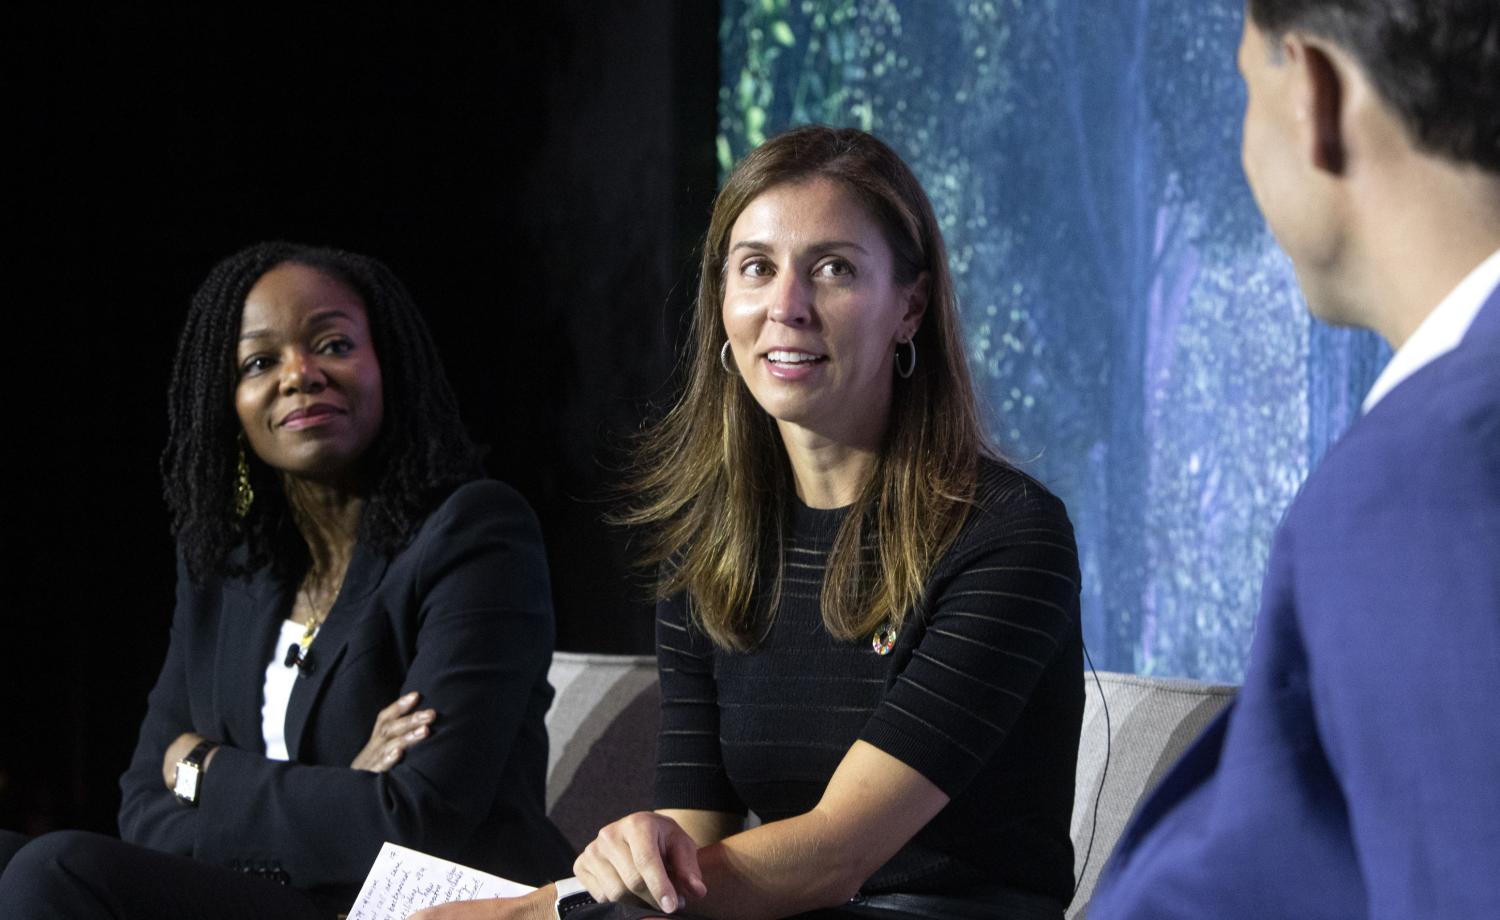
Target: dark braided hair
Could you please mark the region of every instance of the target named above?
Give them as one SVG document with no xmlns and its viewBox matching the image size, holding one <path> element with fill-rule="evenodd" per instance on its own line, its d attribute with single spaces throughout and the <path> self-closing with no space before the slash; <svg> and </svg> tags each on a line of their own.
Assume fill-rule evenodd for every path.
<svg viewBox="0 0 1500 920">
<path fill-rule="evenodd" d="M 235 358 L 244 302 L 252 286 L 271 269 L 288 261 L 321 270 L 347 284 L 364 302 L 383 381 L 384 415 L 379 434 L 361 462 L 368 495 L 357 535 L 360 542 L 388 556 L 406 543 L 426 513 L 457 485 L 481 477 L 481 452 L 469 438 L 429 331 L 404 285 L 380 261 L 355 253 L 283 242 L 265 242 L 246 248 L 217 264 L 194 295 L 178 344 L 168 395 L 169 438 L 161 460 L 165 499 L 172 514 L 172 529 L 191 576 L 197 580 L 211 574 L 242 574 L 269 564 L 287 568 L 307 552 L 293 527 L 277 474 L 245 447 L 255 499 L 247 516 L 239 518 L 232 507 L 242 431 L 232 404 L 236 383 Z"/>
</svg>

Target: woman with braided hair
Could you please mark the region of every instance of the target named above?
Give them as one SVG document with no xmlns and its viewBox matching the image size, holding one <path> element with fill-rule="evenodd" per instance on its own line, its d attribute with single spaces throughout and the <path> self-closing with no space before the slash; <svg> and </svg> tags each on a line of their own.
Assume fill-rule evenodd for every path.
<svg viewBox="0 0 1500 920">
<path fill-rule="evenodd" d="M 545 731 L 553 624 L 546 566 L 535 517 L 520 496 L 484 477 L 429 334 L 404 287 L 381 263 L 362 255 L 284 243 L 252 245 L 217 265 L 195 296 L 179 344 L 169 395 L 170 436 L 161 467 L 179 550 L 177 605 L 166 662 L 151 695 L 135 755 L 122 780 L 121 839 L 61 831 L 22 845 L 0 876 L 0 899 L 8 916 L 327 917 L 347 908 L 383 841 L 402 843 L 520 880 L 547 881 L 566 869 L 572 853 L 544 815 Z"/>
</svg>

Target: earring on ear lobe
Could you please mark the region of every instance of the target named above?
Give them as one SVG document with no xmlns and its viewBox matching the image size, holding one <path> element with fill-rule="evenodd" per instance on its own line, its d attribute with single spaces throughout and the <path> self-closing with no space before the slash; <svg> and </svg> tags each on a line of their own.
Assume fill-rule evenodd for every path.
<svg viewBox="0 0 1500 920">
<path fill-rule="evenodd" d="M 719 357 L 721 365 L 726 373 L 735 376 L 739 376 L 737 369 L 730 364 L 730 359 L 729 355 L 730 347 L 730 343 L 726 340 L 721 348 Z"/>
<path fill-rule="evenodd" d="M 917 363 L 917 354 L 913 337 L 902 341 L 898 341 L 895 350 L 895 371 L 903 379 L 909 379 L 914 373 Z M 907 366 L 903 369 L 901 358 L 901 345 L 905 345 L 909 348 L 910 360 Z"/>
<path fill-rule="evenodd" d="M 243 519 L 248 513 L 254 501 L 254 492 L 249 479 L 249 467 L 242 435 L 239 440 L 233 505 L 236 516 Z"/>
</svg>

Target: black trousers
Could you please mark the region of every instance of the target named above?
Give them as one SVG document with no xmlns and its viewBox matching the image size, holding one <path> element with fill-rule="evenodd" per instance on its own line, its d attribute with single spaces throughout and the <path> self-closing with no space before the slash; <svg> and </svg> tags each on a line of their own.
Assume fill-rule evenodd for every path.
<svg viewBox="0 0 1500 920">
<path fill-rule="evenodd" d="M 964 897 L 918 894 L 888 894 L 857 898 L 844 906 L 800 914 L 788 920 L 1062 920 L 1066 908 L 1052 899 L 1028 893 L 999 888 L 967 893 Z M 569 920 L 650 920 L 663 916 L 660 911 L 633 904 L 616 903 L 590 906 L 569 914 Z M 693 915 L 680 913 L 671 915 L 672 920 L 697 920 Z"/>
<path fill-rule="evenodd" d="M 58 831 L 32 839 L 5 830 L 0 833 L 0 911 L 7 920 L 102 920 L 106 918 L 216 918 L 326 920 L 333 915 L 301 891 L 263 879 L 130 844 L 111 837 L 83 831 Z"/>
</svg>

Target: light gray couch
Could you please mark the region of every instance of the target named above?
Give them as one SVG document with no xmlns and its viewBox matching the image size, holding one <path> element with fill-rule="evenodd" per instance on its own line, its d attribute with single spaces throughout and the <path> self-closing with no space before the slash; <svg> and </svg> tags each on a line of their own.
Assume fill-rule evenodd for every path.
<svg viewBox="0 0 1500 920">
<path fill-rule="evenodd" d="M 654 660 L 648 657 L 556 653 L 549 677 L 558 694 L 546 721 L 551 744 L 547 795 L 549 814 L 576 848 L 587 843 L 599 827 L 618 817 L 650 806 L 659 699 Z M 1189 681 L 1100 672 L 1098 686 L 1090 675 L 1081 737 L 1072 833 L 1076 854 L 1075 874 L 1083 879 L 1068 918 L 1083 917 L 1100 871 L 1138 801 L 1197 734 L 1231 700 L 1235 687 Z M 1108 705 L 1108 730 L 1099 692 L 1101 686 Z M 1107 776 L 1104 770 L 1106 749 L 1109 753 Z"/>
</svg>

